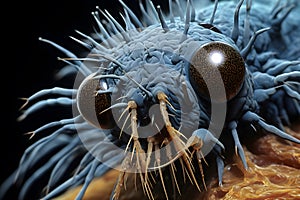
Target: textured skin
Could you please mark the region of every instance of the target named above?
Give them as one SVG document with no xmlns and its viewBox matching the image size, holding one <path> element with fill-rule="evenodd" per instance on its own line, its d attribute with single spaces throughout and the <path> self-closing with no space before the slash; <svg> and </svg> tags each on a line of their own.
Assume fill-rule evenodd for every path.
<svg viewBox="0 0 300 200">
<path fill-rule="evenodd" d="M 236 150 L 246 169 L 245 157 L 239 139 L 242 143 L 252 139 L 253 128 L 258 131 L 263 129 L 293 142 L 300 143 L 297 139 L 290 136 L 283 131 L 283 125 L 288 125 L 300 116 L 300 62 L 300 52 L 298 46 L 300 42 L 300 33 L 298 23 L 300 19 L 295 10 L 289 14 L 289 4 L 276 12 L 284 3 L 277 4 L 273 12 L 269 4 L 263 5 L 254 1 L 248 16 L 246 9 L 246 0 L 240 10 L 238 32 L 233 22 L 237 3 L 220 1 L 212 25 L 208 25 L 215 5 L 208 6 L 203 9 L 196 9 L 195 18 L 187 21 L 176 16 L 174 22 L 160 19 L 159 13 L 148 11 L 157 16 L 157 21 L 147 27 L 132 28 L 142 23 L 131 16 L 124 14 L 127 31 L 108 38 L 105 31 L 95 35 L 95 40 L 83 35 L 85 44 L 90 50 L 88 57 L 82 60 L 67 50 L 50 41 L 43 40 L 63 51 L 70 59 L 64 59 L 71 67 L 75 65 L 79 72 L 73 88 L 67 89 L 56 88 L 41 92 L 29 97 L 27 110 L 20 116 L 20 120 L 47 106 L 66 106 L 73 109 L 73 118 L 49 123 L 34 131 L 35 135 L 54 129 L 53 133 L 41 139 L 27 149 L 21 161 L 19 169 L 3 184 L 0 194 L 3 198 L 10 187 L 17 187 L 19 191 L 19 199 L 37 198 L 44 197 L 49 200 L 74 186 L 85 184 L 76 198 L 81 199 L 90 182 L 96 177 L 100 177 L 112 167 L 120 165 L 125 158 L 117 149 L 135 148 L 130 134 L 120 136 L 120 131 L 130 132 L 136 123 L 131 121 L 129 125 L 123 117 L 124 108 L 129 107 L 129 102 L 134 101 L 137 107 L 130 107 L 128 117 L 132 115 L 133 111 L 137 111 L 137 121 L 144 126 L 151 122 L 150 107 L 159 104 L 163 107 L 158 96 L 162 91 L 168 98 L 167 112 L 170 116 L 171 125 L 188 139 L 187 145 L 194 137 L 203 143 L 204 152 L 212 140 L 214 144 L 205 158 L 210 166 L 204 166 L 207 176 L 211 170 L 218 173 L 219 184 L 222 184 L 222 176 L 225 159 L 222 154 L 229 155 Z M 221 106 L 227 105 L 223 127 L 219 130 L 217 126 L 223 122 L 213 119 L 211 108 L 220 105 L 219 99 L 210 100 L 197 88 L 199 83 L 195 70 L 190 70 L 191 61 L 198 49 L 205 45 L 215 41 L 226 43 L 241 54 L 238 60 L 243 59 L 245 64 L 244 82 L 233 88 L 241 88 L 236 94 Z M 178 181 L 183 194 L 196 190 L 195 186 L 185 182 L 183 176 L 173 176 L 167 167 L 154 168 L 158 171 L 163 170 L 165 181 L 156 173 L 152 173 L 158 183 L 152 189 L 154 194 L 153 199 L 165 198 L 164 188 L 171 192 L 169 198 L 181 198 L 174 188 L 174 177 Z M 152 131 L 157 131 L 155 126 L 145 132 L 141 126 L 137 130 L 142 151 L 149 151 L 149 137 L 159 144 L 152 143 L 157 146 L 162 145 L 164 139 L 172 141 L 173 136 L 167 126 L 167 121 L 159 115 L 162 111 L 157 108 L 153 115 L 156 119 L 157 127 L 166 126 L 161 135 L 151 138 Z M 231 84 L 241 73 L 233 73 L 229 70 L 225 72 L 224 84 Z M 180 161 L 171 160 L 167 166 L 173 163 L 178 170 L 177 174 L 188 173 L 189 164 L 183 169 Z M 197 159 L 193 159 L 192 164 L 196 169 L 194 175 L 202 190 L 205 186 L 201 182 Z M 99 79 L 99 86 L 94 82 L 90 85 L 82 80 L 88 80 L 90 74 Z M 112 109 L 112 114 L 104 115 L 100 112 L 110 107 L 109 102 L 117 107 Z M 113 122 L 111 115 L 120 117 L 120 123 Z M 251 38 L 259 30 L 264 30 L 258 34 L 253 44 Z M 106 31 L 112 35 L 114 29 L 111 24 Z M 95 91 L 101 94 L 93 105 Z M 123 182 L 116 182 L 116 190 L 123 186 Z M 60 96 L 47 99 L 50 93 Z M 126 191 L 122 188 L 121 198 L 126 196 Z M 13 180 L 15 175 L 18 175 L 16 185 Z M 72 74 L 75 70 L 70 70 L 65 74 Z M 214 134 L 221 130 L 221 136 Z M 210 81 L 212 85 L 216 78 Z M 184 161 L 183 155 L 179 160 Z M 247 22 L 251 23 L 247 29 Z M 263 29 L 270 26 L 270 30 Z M 89 114 L 96 109 L 96 113 Z M 191 145 L 186 147 L 197 148 Z M 118 25 L 114 22 L 116 30 Z M 119 100 L 114 105 L 114 100 Z M 111 198 L 115 197 L 113 192 Z M 89 101 L 84 100 L 90 97 Z"/>
</svg>

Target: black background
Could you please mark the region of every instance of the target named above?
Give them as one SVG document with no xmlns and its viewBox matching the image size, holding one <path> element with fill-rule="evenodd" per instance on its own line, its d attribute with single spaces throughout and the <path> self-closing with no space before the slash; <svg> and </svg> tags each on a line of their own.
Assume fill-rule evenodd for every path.
<svg viewBox="0 0 300 200">
<path fill-rule="evenodd" d="M 91 12 L 96 10 L 96 6 L 107 9 L 113 16 L 120 16 L 118 12 L 122 11 L 120 4 L 117 0 L 103 1 L 105 0 L 43 0 L 45 1 L 30 2 L 26 1 L 18 2 L 12 2 L 13 5 L 3 7 L 3 9 L 9 8 L 6 13 L 2 18 L 3 22 L 1 31 L 3 36 L 3 50 L 6 52 L 2 58 L 2 76 L 1 103 L 2 107 L 1 114 L 2 115 L 1 122 L 2 127 L 1 132 L 1 163 L 0 167 L 1 177 L 0 183 L 6 178 L 15 170 L 22 155 L 25 149 L 32 143 L 29 139 L 28 135 L 23 134 L 38 127 L 39 121 L 23 122 L 17 122 L 16 119 L 22 113 L 18 110 L 24 102 L 20 98 L 29 96 L 42 89 L 51 88 L 55 86 L 54 74 L 64 64 L 56 58 L 62 55 L 60 51 L 48 44 L 38 40 L 39 36 L 57 43 L 68 49 L 77 50 L 82 50 L 74 48 L 78 44 L 68 36 L 78 36 L 74 30 L 78 30 L 87 34 L 93 32 L 93 25 L 95 25 Z M 133 10 L 138 10 L 138 0 L 123 0 Z M 159 1 L 152 1 L 156 6 Z M 166 10 L 167 6 L 161 5 Z M 138 16 L 141 13 L 137 12 Z"/>
</svg>

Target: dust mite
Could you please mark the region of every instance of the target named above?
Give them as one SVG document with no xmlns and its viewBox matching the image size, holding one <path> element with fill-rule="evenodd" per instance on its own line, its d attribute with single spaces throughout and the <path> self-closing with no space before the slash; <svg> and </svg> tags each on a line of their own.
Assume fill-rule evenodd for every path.
<svg viewBox="0 0 300 200">
<path fill-rule="evenodd" d="M 27 148 L 20 162 L 19 168 L 1 185 L 0 196 L 5 197 L 11 187 L 18 187 L 20 200 L 30 197 L 48 199 L 58 196 L 74 186 L 84 185 L 76 197 L 81 200 L 93 178 L 100 177 L 113 168 L 119 169 L 120 173 L 110 199 L 119 199 L 123 194 L 129 174 L 136 173 L 136 181 L 140 181 L 145 196 L 150 199 L 155 199 L 153 187 L 158 181 L 166 199 L 171 199 L 182 194 L 182 185 L 189 182 L 200 191 L 206 190 L 206 170 L 213 165 L 221 186 L 226 152 L 235 150 L 246 170 L 248 167 L 240 138 L 251 137 L 245 134 L 251 130 L 259 136 L 261 129 L 293 142 L 300 144 L 299 140 L 284 132 L 284 127 L 300 116 L 300 57 L 299 44 L 300 33 L 297 16 L 289 17 L 296 6 L 296 1 L 284 4 L 279 1 L 271 7 L 263 5 L 256 0 L 222 1 L 200 7 L 195 1 L 169 1 L 169 12 L 165 13 L 149 0 L 139 3 L 142 16 L 140 20 L 124 2 L 120 0 L 123 10 L 120 14 L 124 22 L 118 22 L 109 12 L 98 7 L 92 14 L 98 27 L 95 34 L 90 35 L 77 31 L 80 39 L 72 38 L 87 49 L 89 55 L 81 59 L 58 43 L 40 37 L 40 40 L 59 49 L 64 54 L 59 59 L 67 64 L 60 73 L 67 75 L 77 72 L 73 88 L 54 88 L 41 90 L 26 99 L 19 121 L 51 105 L 72 107 L 73 118 L 50 122 L 32 132 L 32 136 L 40 135 L 50 130 L 55 130 Z M 266 115 L 262 110 L 270 110 L 271 114 Z M 46 156 L 49 161 L 41 164 Z"/>
</svg>

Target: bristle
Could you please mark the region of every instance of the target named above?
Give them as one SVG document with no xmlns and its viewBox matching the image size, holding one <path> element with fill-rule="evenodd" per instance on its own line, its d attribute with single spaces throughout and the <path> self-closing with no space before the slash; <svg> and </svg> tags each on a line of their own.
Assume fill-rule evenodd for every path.
<svg viewBox="0 0 300 200">
<path fill-rule="evenodd" d="M 248 43 L 250 38 L 250 24 L 249 19 L 252 2 L 252 0 L 247 0 L 246 5 L 246 14 L 244 22 L 244 31 L 243 40 L 243 44 L 245 47 Z"/>
<path fill-rule="evenodd" d="M 273 30 L 275 27 L 276 31 L 280 31 L 281 25 L 282 23 L 293 9 L 297 6 L 293 5 L 290 5 L 292 6 L 286 7 L 286 8 L 284 12 L 283 12 L 281 16 L 276 19 L 273 19 L 272 24 Z"/>
<path fill-rule="evenodd" d="M 215 0 L 214 9 L 210 20 L 210 24 L 212 25 L 214 20 L 218 5 L 218 0 Z"/>
<path fill-rule="evenodd" d="M 271 13 L 275 13 L 276 11 L 280 6 L 279 7 L 281 0 L 277 0 L 272 9 Z"/>
<path fill-rule="evenodd" d="M 136 28 L 132 22 L 131 21 L 128 13 L 126 9 L 124 7 L 124 14 L 126 15 L 121 14 L 122 17 L 125 23 L 126 27 L 126 31 L 133 30 L 137 29 Z"/>
<path fill-rule="evenodd" d="M 158 4 L 157 9 L 157 11 L 161 25 L 165 32 L 169 31 L 169 28 L 163 16 L 161 9 L 161 8 Z"/>
<path fill-rule="evenodd" d="M 190 26 L 191 15 L 190 8 L 190 0 L 187 1 L 186 14 L 185 21 L 185 25 L 182 38 L 181 39 L 181 44 L 185 39 L 186 41 L 188 31 Z"/>
<path fill-rule="evenodd" d="M 175 0 L 177 7 L 179 16 L 180 16 L 181 21 L 185 20 L 184 19 L 184 13 L 182 9 L 182 5 L 181 7 L 179 0 Z"/>
<path fill-rule="evenodd" d="M 136 24 L 138 28 L 142 28 L 144 27 L 140 20 L 138 18 L 130 8 L 121 0 L 118 1 L 121 3 L 123 7 L 128 13 L 132 19 L 135 24 Z"/>
<path fill-rule="evenodd" d="M 187 35 L 190 25 L 191 15 L 190 4 L 190 0 L 188 0 L 187 3 L 185 22 L 184 35 Z"/>
<path fill-rule="evenodd" d="M 175 21 L 173 13 L 172 2 L 172 1 L 173 0 L 169 0 L 168 2 L 169 6 L 169 14 L 170 20 L 173 24 Z"/>
<path fill-rule="evenodd" d="M 240 31 L 239 28 L 239 12 L 242 5 L 244 1 L 245 0 L 240 0 L 236 7 L 234 15 L 234 23 L 231 35 L 231 38 L 234 39 L 232 40 L 236 42 L 238 39 Z"/>
<path fill-rule="evenodd" d="M 120 36 L 120 33 L 115 24 L 109 16 L 105 13 L 98 7 L 97 7 L 98 9 L 101 13 L 108 21 L 110 28 L 111 26 L 112 32 L 113 33 L 109 33 L 112 35 L 113 34 L 118 37 Z M 99 15 L 97 11 L 94 13 L 97 13 Z"/>
<path fill-rule="evenodd" d="M 149 15 L 153 17 L 154 17 L 155 21 L 155 22 L 159 22 L 159 19 L 158 14 L 152 1 L 150 0 L 146 0 L 147 8 L 149 7 L 150 11 L 148 11 Z"/>
<path fill-rule="evenodd" d="M 74 58 L 78 57 L 70 51 L 63 47 L 59 45 L 58 44 L 46 39 L 40 37 L 39 40 L 44 42 L 48 43 L 64 53 L 67 57 Z M 74 61 L 75 65 L 82 70 L 84 74 L 91 74 L 91 72 L 89 68 L 85 65 L 82 63 L 78 61 Z"/>
<path fill-rule="evenodd" d="M 108 52 L 108 50 L 103 46 L 96 41 L 91 37 L 77 30 L 74 31 L 77 33 L 88 40 L 88 41 L 92 43 L 94 47 L 98 49 L 100 51 L 104 52 Z"/>
<path fill-rule="evenodd" d="M 194 22 L 195 21 L 196 15 L 196 11 L 194 5 L 193 0 L 190 1 L 191 9 L 191 20 L 189 21 Z"/>
<path fill-rule="evenodd" d="M 153 24 L 154 24 L 154 22 L 146 11 L 142 2 L 142 0 L 139 0 L 139 5 L 142 15 L 143 19 L 145 22 L 147 26 L 149 26 Z"/>
<path fill-rule="evenodd" d="M 114 19 L 106 9 L 105 12 L 108 16 L 113 22 L 117 28 L 118 28 L 120 32 L 123 37 L 123 39 L 127 42 L 131 41 L 131 39 L 130 39 L 128 34 L 127 34 L 123 28 L 118 22 L 118 21 Z"/>
<path fill-rule="evenodd" d="M 254 34 L 251 38 L 247 45 L 246 46 L 242 51 L 241 49 L 241 55 L 245 60 L 250 51 L 257 37 L 257 36 L 266 31 L 270 30 L 269 26 L 268 28 L 265 28 L 258 31 L 254 33 Z"/>
<path fill-rule="evenodd" d="M 95 13 L 96 12 L 92 12 L 92 14 L 94 17 L 95 21 L 96 21 L 101 33 L 105 36 L 104 37 L 108 42 L 110 46 L 110 47 L 114 47 L 118 45 L 117 43 L 110 35 L 104 27 L 103 25 L 98 18 Z"/>
<path fill-rule="evenodd" d="M 163 170 L 159 167 L 158 170 L 162 185 L 165 195 L 166 199 L 168 200 L 168 195 L 165 185 L 163 176 L 162 171 Z M 158 145 L 155 145 L 155 157 L 157 165 L 160 166 L 161 165 L 160 160 L 161 160 L 160 157 L 160 149 Z"/>
</svg>

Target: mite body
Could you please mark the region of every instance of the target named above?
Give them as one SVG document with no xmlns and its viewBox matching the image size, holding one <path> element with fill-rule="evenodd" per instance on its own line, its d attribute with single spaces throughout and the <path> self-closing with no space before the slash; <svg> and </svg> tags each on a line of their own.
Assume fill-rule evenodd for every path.
<svg viewBox="0 0 300 200">
<path fill-rule="evenodd" d="M 27 199 L 31 194 L 35 183 L 41 181 L 36 198 L 50 199 L 77 185 L 84 184 L 77 197 L 81 199 L 92 180 L 96 177 L 100 177 L 113 167 L 121 171 L 110 199 L 121 199 L 126 193 L 127 180 L 134 174 L 136 182 L 140 182 L 145 198 L 156 199 L 157 195 L 153 190 L 159 186 L 164 199 L 177 199 L 186 191 L 187 182 L 201 192 L 206 189 L 206 172 L 213 165 L 221 186 L 226 152 L 235 151 L 247 171 L 248 166 L 240 138 L 251 138 L 252 131 L 258 137 L 261 129 L 293 142 L 300 143 L 298 139 L 284 132 L 284 126 L 288 126 L 300 116 L 300 53 L 297 45 L 300 41 L 299 28 L 297 22 L 299 18 L 292 12 L 297 3 L 285 4 L 279 1 L 272 7 L 248 0 L 217 2 L 200 9 L 194 1 L 170 2 L 169 13 L 165 14 L 149 0 L 140 4 L 142 15 L 141 20 L 120 0 L 124 10 L 122 14 L 125 26 L 116 21 L 107 11 L 98 10 L 93 13 L 99 32 L 92 37 L 78 32 L 83 39 L 77 41 L 89 50 L 88 56 L 82 59 L 55 43 L 46 39 L 40 39 L 58 48 L 67 56 L 59 59 L 68 64 L 66 75 L 78 70 L 73 88 L 56 88 L 42 90 L 28 98 L 20 120 L 50 105 L 65 106 L 72 108 L 72 118 L 49 123 L 32 132 L 34 136 L 55 129 L 54 132 L 36 142 L 25 151 L 17 171 L 2 185 L 1 196 L 13 185 L 19 185 L 19 199 Z M 37 168 L 39 162 L 46 158 L 50 159 L 47 163 Z M 58 98 L 47 98 L 52 94 Z M 46 179 L 40 181 L 44 174 Z"/>
</svg>

